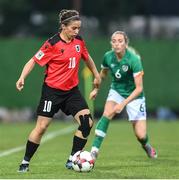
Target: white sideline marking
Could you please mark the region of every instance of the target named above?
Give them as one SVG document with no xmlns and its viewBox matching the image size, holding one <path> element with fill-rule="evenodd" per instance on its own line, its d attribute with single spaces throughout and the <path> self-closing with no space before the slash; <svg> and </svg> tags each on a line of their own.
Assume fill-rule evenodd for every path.
<svg viewBox="0 0 179 180">
<path fill-rule="evenodd" d="M 70 126 L 61 130 L 55 131 L 48 134 L 43 137 L 41 141 L 41 144 L 46 142 L 60 135 L 64 135 L 69 133 L 76 129 L 77 128 L 73 125 L 74 126 Z M 0 157 L 8 156 L 8 155 L 21 151 L 25 149 L 25 145 L 23 146 L 21 146 L 10 149 L 0 153 Z"/>
</svg>

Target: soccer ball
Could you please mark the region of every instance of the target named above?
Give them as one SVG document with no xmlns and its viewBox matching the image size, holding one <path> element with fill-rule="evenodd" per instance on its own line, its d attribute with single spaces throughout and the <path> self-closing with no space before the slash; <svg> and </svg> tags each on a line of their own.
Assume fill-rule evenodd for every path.
<svg viewBox="0 0 179 180">
<path fill-rule="evenodd" d="M 91 156 L 90 152 L 86 151 L 79 151 L 75 153 L 72 158 L 72 166 L 75 171 L 82 172 L 89 172 L 94 166 L 94 161 L 92 157 Z"/>
</svg>

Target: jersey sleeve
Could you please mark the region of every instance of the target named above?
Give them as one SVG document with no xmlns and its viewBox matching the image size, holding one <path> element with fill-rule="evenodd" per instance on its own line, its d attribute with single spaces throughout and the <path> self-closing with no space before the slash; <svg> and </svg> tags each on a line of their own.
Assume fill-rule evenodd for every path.
<svg viewBox="0 0 179 180">
<path fill-rule="evenodd" d="M 86 47 L 84 40 L 82 40 L 82 57 L 85 61 L 89 59 L 89 53 Z"/>
<path fill-rule="evenodd" d="M 46 41 L 39 50 L 33 57 L 33 58 L 37 64 L 40 64 L 38 65 L 43 66 L 47 64 L 52 58 L 53 52 L 52 54 L 52 49 L 53 49 L 51 45 L 48 41 Z"/>
<path fill-rule="evenodd" d="M 109 69 L 109 67 L 107 63 L 107 55 L 105 54 L 103 58 L 102 64 L 101 65 L 101 69 Z"/>
<path fill-rule="evenodd" d="M 143 68 L 142 64 L 141 59 L 142 58 L 138 57 L 134 60 L 136 61 L 133 61 L 132 66 L 133 71 L 133 75 L 134 77 L 139 74 L 142 73 L 143 75 Z"/>
</svg>

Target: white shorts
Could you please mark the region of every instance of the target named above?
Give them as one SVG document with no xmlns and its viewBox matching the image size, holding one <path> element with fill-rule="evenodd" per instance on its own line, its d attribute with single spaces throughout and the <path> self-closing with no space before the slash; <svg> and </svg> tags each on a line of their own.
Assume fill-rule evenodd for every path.
<svg viewBox="0 0 179 180">
<path fill-rule="evenodd" d="M 128 115 L 129 121 L 142 120 L 146 120 L 146 110 L 145 97 L 141 98 L 139 98 L 131 101 L 131 102 L 126 105 L 126 110 Z M 111 88 L 108 94 L 107 101 L 113 101 L 119 104 L 125 99 L 125 98 L 120 95 L 119 93 L 112 89 Z"/>
</svg>

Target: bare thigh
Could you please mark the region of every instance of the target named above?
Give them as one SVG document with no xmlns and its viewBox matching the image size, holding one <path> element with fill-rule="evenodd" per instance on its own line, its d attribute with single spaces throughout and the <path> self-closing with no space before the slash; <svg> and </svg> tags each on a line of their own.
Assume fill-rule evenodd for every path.
<svg viewBox="0 0 179 180">
<path fill-rule="evenodd" d="M 115 115 L 116 113 L 114 109 L 116 108 L 114 108 L 117 104 L 117 103 L 113 101 L 107 101 L 105 105 L 104 112 L 103 111 L 103 116 L 107 117 L 108 119 L 112 119 Z"/>
</svg>

